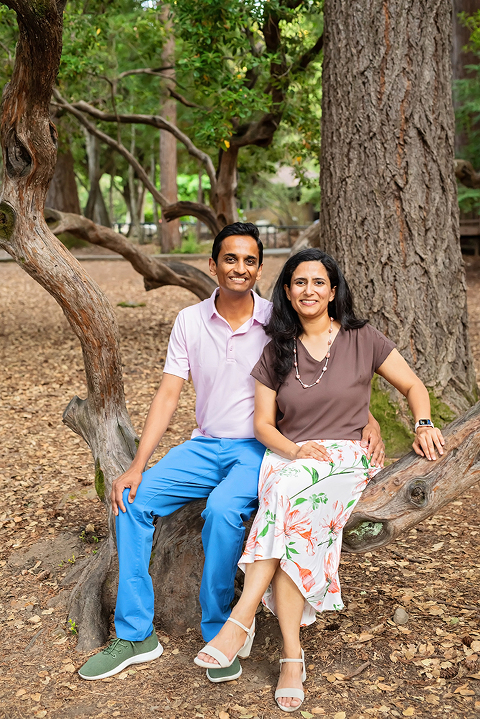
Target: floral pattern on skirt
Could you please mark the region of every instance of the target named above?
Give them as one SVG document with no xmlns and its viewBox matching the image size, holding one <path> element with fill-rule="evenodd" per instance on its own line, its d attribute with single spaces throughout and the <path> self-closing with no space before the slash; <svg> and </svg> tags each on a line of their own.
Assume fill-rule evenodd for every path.
<svg viewBox="0 0 480 719">
<path fill-rule="evenodd" d="M 316 612 L 343 609 L 338 572 L 342 541 L 343 528 L 368 482 L 379 469 L 372 467 L 360 442 L 351 440 L 316 440 L 327 449 L 331 461 L 308 459 L 287 460 L 267 449 L 260 469 L 259 486 L 259 508 L 252 526 L 239 566 L 244 570 L 246 564 L 262 559 L 278 558 L 281 567 L 295 583 L 305 599 L 302 626 L 314 623 Z M 275 614 L 275 597 L 270 585 L 261 601 Z"/>
</svg>

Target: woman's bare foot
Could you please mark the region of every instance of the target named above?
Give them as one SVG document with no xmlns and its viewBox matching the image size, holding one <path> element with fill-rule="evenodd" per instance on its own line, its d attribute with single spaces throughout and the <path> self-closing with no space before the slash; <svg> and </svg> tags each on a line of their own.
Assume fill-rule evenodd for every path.
<svg viewBox="0 0 480 719">
<path fill-rule="evenodd" d="M 277 686 L 277 690 L 288 688 L 293 688 L 303 690 L 303 685 L 301 680 L 303 668 L 302 663 L 298 662 L 290 662 L 282 664 L 279 678 Z M 301 700 L 295 697 L 279 697 L 276 700 L 279 705 L 287 707 L 293 707 L 298 708 L 302 702 Z"/>
<path fill-rule="evenodd" d="M 227 621 L 214 639 L 207 643 L 219 650 L 231 661 L 243 646 L 246 639 L 246 635 L 244 630 L 232 622 Z M 198 659 L 213 665 L 219 666 L 218 661 L 211 656 L 201 651 L 198 655 Z"/>
</svg>

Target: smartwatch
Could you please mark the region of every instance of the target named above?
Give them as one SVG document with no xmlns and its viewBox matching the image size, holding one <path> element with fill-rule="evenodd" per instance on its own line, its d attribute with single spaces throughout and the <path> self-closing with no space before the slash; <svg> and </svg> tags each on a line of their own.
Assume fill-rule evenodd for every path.
<svg viewBox="0 0 480 719">
<path fill-rule="evenodd" d="M 431 419 L 419 419 L 415 424 L 415 433 L 419 427 L 427 427 L 434 428 L 434 425 Z"/>
</svg>

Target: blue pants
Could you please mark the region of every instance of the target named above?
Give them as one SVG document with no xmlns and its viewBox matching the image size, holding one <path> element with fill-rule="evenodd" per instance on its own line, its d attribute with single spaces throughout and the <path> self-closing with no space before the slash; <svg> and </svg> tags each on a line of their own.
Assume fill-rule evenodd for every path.
<svg viewBox="0 0 480 719">
<path fill-rule="evenodd" d="M 209 498 L 202 516 L 205 522 L 202 533 L 205 561 L 200 592 L 200 602 L 202 610 L 202 635 L 207 642 L 216 635 L 230 614 L 230 605 L 234 595 L 234 579 L 243 544 L 245 530 L 243 524 L 258 506 L 257 495 L 259 470 L 266 448 L 254 439 L 225 439 L 198 437 L 174 448 L 154 466 L 145 472 L 133 503 L 127 503 L 129 488 L 124 491 L 123 498 L 127 511 L 120 511 L 116 521 L 117 544 L 119 561 L 119 583 L 115 615 L 116 637 L 133 641 L 143 641 L 153 631 L 154 597 L 152 581 L 148 571 L 154 530 L 153 521 L 155 516 L 167 516 L 194 499 Z"/>
</svg>

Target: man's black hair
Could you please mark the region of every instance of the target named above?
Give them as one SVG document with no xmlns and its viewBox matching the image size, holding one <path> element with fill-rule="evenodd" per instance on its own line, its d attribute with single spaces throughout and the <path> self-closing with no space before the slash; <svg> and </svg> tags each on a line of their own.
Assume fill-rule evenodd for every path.
<svg viewBox="0 0 480 719">
<path fill-rule="evenodd" d="M 235 223 L 225 226 L 215 238 L 213 243 L 211 256 L 215 263 L 217 263 L 219 253 L 222 241 L 229 236 L 251 236 L 256 241 L 259 253 L 259 267 L 263 261 L 263 245 L 260 239 L 259 230 L 253 223 L 249 223 L 235 222 Z"/>
</svg>

